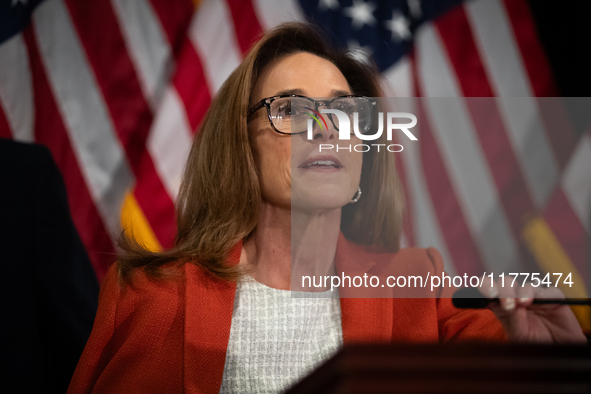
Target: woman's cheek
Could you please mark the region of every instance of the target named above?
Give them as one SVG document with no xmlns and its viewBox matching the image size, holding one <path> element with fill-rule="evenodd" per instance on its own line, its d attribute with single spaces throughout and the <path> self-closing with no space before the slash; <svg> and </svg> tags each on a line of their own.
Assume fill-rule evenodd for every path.
<svg viewBox="0 0 591 394">
<path fill-rule="evenodd" d="M 277 159 L 277 164 L 276 169 L 281 172 L 282 184 L 289 188 L 290 188 L 291 184 L 291 168 L 292 164 L 291 159 L 291 150 L 290 145 L 284 144 L 276 151 L 280 153 Z"/>
<path fill-rule="evenodd" d="M 291 198 L 291 161 L 289 157 L 281 157 L 275 162 L 274 169 L 276 176 L 276 182 L 275 187 L 280 190 L 284 198 Z"/>
<path fill-rule="evenodd" d="M 290 203 L 291 199 L 291 158 L 280 155 L 275 155 L 274 159 L 264 162 L 262 171 L 263 175 L 264 192 L 266 192 L 264 197 L 268 200 L 281 205 Z"/>
<path fill-rule="evenodd" d="M 285 170 L 284 181 L 284 183 L 286 186 L 287 191 L 291 199 L 291 167 L 292 166 L 288 165 Z"/>
</svg>

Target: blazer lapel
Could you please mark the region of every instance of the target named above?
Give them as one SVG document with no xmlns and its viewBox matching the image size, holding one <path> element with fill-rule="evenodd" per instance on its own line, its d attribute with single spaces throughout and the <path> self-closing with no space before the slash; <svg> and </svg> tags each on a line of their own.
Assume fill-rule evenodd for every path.
<svg viewBox="0 0 591 394">
<path fill-rule="evenodd" d="M 227 347 L 229 339 L 236 288 L 236 283 L 215 278 L 203 270 L 192 264 L 185 264 L 186 278 L 185 332 L 184 353 L 184 385 L 186 393 L 204 393 L 219 392 L 222 380 Z M 229 264 L 238 264 L 242 243 L 240 241 L 230 252 Z"/>
<path fill-rule="evenodd" d="M 392 338 L 393 316 L 393 298 L 349 298 L 361 293 L 343 291 L 340 299 L 343 336 L 344 343 L 363 342 L 391 342 Z M 335 259 L 336 268 L 339 275 L 344 274 L 352 277 L 356 275 L 371 274 L 372 269 L 377 265 L 369 252 L 365 251 L 362 246 L 356 245 L 348 241 L 341 232 L 339 237 Z"/>
<path fill-rule="evenodd" d="M 185 290 L 184 380 L 185 393 L 202 393 L 219 392 L 223 375 L 227 346 L 229 339 L 236 288 L 236 283 L 217 279 L 193 264 L 185 264 L 186 283 Z M 344 343 L 361 342 L 390 342 L 392 338 L 393 316 L 393 304 L 391 298 L 340 298 L 343 336 Z M 339 237 L 335 259 L 337 272 L 343 272 L 348 275 L 371 274 L 371 269 L 377 264 L 361 246 L 348 242 L 341 233 Z M 232 264 L 238 264 L 242 245 L 240 241 L 232 250 L 228 262 Z"/>
</svg>

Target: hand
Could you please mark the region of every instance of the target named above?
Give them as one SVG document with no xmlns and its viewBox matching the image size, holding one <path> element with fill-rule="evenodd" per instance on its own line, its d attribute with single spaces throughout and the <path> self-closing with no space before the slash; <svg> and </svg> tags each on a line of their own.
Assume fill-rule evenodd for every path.
<svg viewBox="0 0 591 394">
<path fill-rule="evenodd" d="M 491 303 L 491 309 L 504 327 L 510 340 L 516 342 L 570 344 L 587 344 L 587 340 L 575 316 L 569 306 L 552 304 L 532 304 L 534 298 L 566 298 L 561 290 L 555 287 L 535 287 L 530 284 L 514 287 L 502 287 L 496 282 L 493 287 L 487 289 L 490 293 L 484 295 L 491 298 L 499 297 L 499 303 Z M 510 277 L 506 277 L 504 284 L 510 283 Z"/>
</svg>

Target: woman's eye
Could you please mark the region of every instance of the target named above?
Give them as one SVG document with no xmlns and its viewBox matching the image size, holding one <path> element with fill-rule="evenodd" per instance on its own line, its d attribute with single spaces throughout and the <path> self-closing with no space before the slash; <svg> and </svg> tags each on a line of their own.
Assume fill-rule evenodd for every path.
<svg viewBox="0 0 591 394">
<path fill-rule="evenodd" d="M 281 117 L 284 117 L 291 116 L 291 103 L 283 103 L 279 105 L 277 109 L 277 115 Z"/>
<path fill-rule="evenodd" d="M 351 104 L 346 102 L 342 102 L 337 104 L 337 108 L 335 108 L 344 112 L 351 112 L 354 110 L 354 106 Z"/>
</svg>

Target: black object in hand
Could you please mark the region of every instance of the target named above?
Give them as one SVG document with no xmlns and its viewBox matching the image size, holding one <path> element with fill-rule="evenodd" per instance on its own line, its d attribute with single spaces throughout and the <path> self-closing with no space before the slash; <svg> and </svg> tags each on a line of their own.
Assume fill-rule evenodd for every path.
<svg viewBox="0 0 591 394">
<path fill-rule="evenodd" d="M 454 306 L 457 308 L 468 309 L 481 309 L 486 307 L 491 302 L 498 302 L 499 298 L 487 298 L 482 295 L 477 288 L 469 287 L 458 290 L 454 293 L 452 301 Z M 587 298 L 583 298 L 579 299 L 534 299 L 532 304 L 551 304 L 574 305 L 591 305 L 591 299 Z"/>
</svg>

